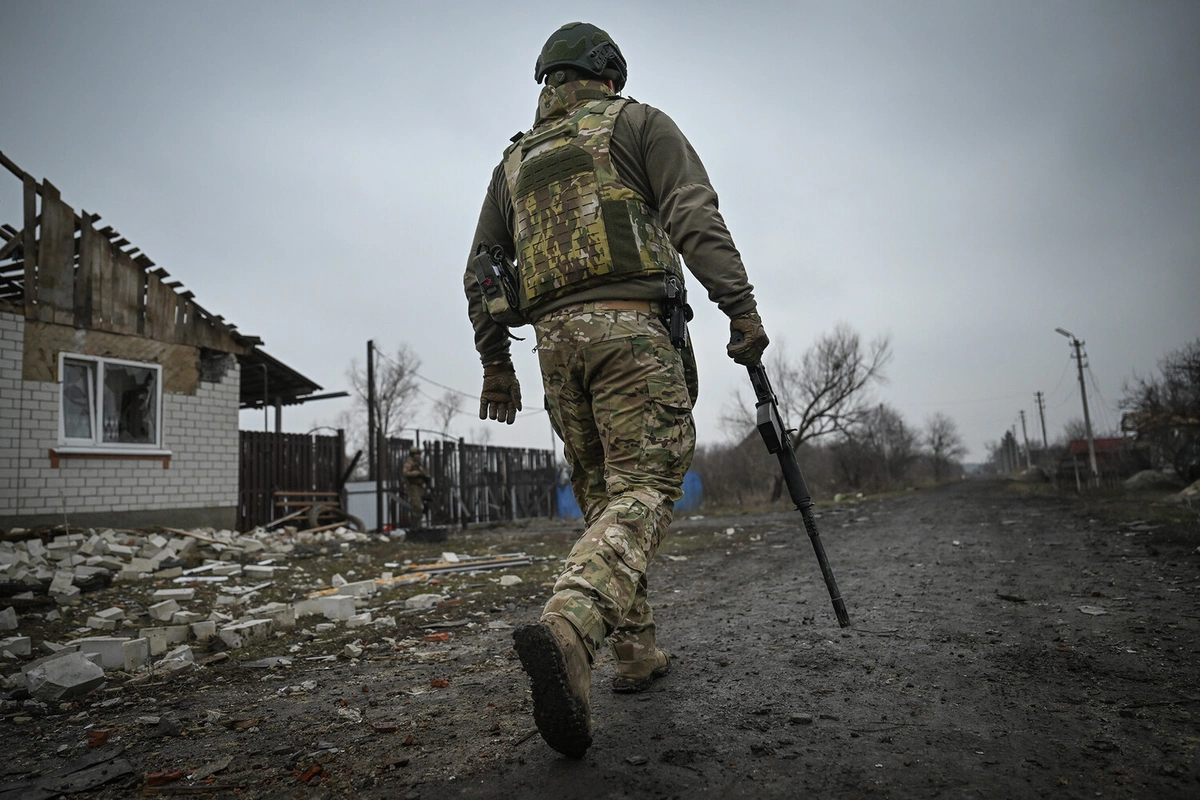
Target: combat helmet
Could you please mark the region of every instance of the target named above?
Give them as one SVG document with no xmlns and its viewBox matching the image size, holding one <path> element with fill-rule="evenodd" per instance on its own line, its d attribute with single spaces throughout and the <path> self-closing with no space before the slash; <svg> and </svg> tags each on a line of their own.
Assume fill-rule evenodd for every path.
<svg viewBox="0 0 1200 800">
<path fill-rule="evenodd" d="M 568 67 L 605 79 L 612 79 L 615 91 L 620 92 L 627 80 L 627 65 L 621 51 L 607 32 L 589 23 L 572 22 L 564 25 L 552 34 L 543 47 L 535 65 L 535 81 L 539 83 L 555 68 Z"/>
</svg>

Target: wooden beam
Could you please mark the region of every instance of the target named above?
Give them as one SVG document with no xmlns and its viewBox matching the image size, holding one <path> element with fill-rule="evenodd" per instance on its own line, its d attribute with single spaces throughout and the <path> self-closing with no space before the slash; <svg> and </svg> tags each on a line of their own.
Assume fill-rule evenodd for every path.
<svg viewBox="0 0 1200 800">
<path fill-rule="evenodd" d="M 2 246 L 0 246 L 0 260 L 6 259 L 23 244 L 23 238 L 18 231 L 17 234 L 13 236 Z"/>
<path fill-rule="evenodd" d="M 0 163 L 5 167 L 15 176 L 24 182 L 27 178 L 32 178 L 13 162 L 0 150 Z"/>
<path fill-rule="evenodd" d="M 24 300 L 26 319 L 36 319 L 37 290 L 36 277 L 38 254 L 36 230 L 38 224 L 37 201 L 37 185 L 32 176 L 23 173 L 24 236 L 24 254 L 25 258 L 24 283 Z"/>
</svg>

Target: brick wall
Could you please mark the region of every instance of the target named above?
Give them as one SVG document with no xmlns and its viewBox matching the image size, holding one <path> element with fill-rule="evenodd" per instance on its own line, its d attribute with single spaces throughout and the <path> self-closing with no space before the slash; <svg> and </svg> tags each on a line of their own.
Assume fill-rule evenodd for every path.
<svg viewBox="0 0 1200 800">
<path fill-rule="evenodd" d="M 58 446 L 59 384 L 22 380 L 24 318 L 18 315 L 0 311 L 0 528 L 68 521 L 77 525 L 145 525 L 233 527 L 238 495 L 238 444 L 239 371 L 231 354 L 226 369 L 215 371 L 216 381 L 201 381 L 195 394 L 163 393 L 163 446 L 172 453 L 168 469 L 158 460 L 62 459 L 58 468 L 51 467 L 49 451 Z"/>
</svg>

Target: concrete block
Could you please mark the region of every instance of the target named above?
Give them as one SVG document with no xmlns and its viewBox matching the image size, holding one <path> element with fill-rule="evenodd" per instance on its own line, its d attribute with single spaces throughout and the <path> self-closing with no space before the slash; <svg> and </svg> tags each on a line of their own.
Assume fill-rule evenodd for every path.
<svg viewBox="0 0 1200 800">
<path fill-rule="evenodd" d="M 100 664 L 105 669 L 118 669 L 124 667 L 124 659 L 121 648 L 130 639 L 123 637 L 97 637 L 86 637 L 73 641 L 72 644 L 78 645 L 80 654 L 98 654 L 100 658 Z"/>
<path fill-rule="evenodd" d="M 193 623 L 190 626 L 192 634 L 197 641 L 206 641 L 216 636 L 216 622 L 206 620 Z"/>
<path fill-rule="evenodd" d="M 422 609 L 433 608 L 445 598 L 441 594 L 420 594 L 410 597 L 405 600 L 405 609 Z"/>
<path fill-rule="evenodd" d="M 29 539 L 24 542 L 26 551 L 30 557 L 36 558 L 44 556 L 48 550 L 40 539 Z"/>
<path fill-rule="evenodd" d="M 11 606 L 0 612 L 0 631 L 5 631 L 16 630 L 18 627 L 18 617 L 14 607 Z"/>
<path fill-rule="evenodd" d="M 64 606 L 72 604 L 79 600 L 81 593 L 79 588 L 72 585 L 66 591 L 56 594 L 52 594 L 52 597 L 59 606 Z"/>
<path fill-rule="evenodd" d="M 70 590 L 73 584 L 74 579 L 74 575 L 73 571 L 67 570 L 61 570 L 56 572 L 50 586 L 48 591 L 51 596 L 62 594 Z"/>
<path fill-rule="evenodd" d="M 153 577 L 157 579 L 172 579 L 182 576 L 183 572 L 183 568 L 179 566 L 172 567 L 158 570 L 153 573 Z"/>
<path fill-rule="evenodd" d="M 275 568 L 271 566 L 247 565 L 243 567 L 242 574 L 246 579 L 257 581 L 273 579 Z"/>
<path fill-rule="evenodd" d="M 126 672 L 134 672 L 146 666 L 150 660 L 150 654 L 149 641 L 144 638 L 125 640 L 122 646 L 123 667 Z"/>
<path fill-rule="evenodd" d="M 213 567 L 210 571 L 212 575 L 233 577 L 241 575 L 243 571 L 242 565 L 238 564 L 221 563 Z"/>
<path fill-rule="evenodd" d="M 56 658 L 62 657 L 72 653 L 78 653 L 78 645 L 61 645 L 59 650 L 48 655 L 40 657 L 23 665 L 21 669 L 22 673 L 26 673 L 40 665 Z"/>
<path fill-rule="evenodd" d="M 68 653 L 38 665 L 26 673 L 27 688 L 33 697 L 44 702 L 56 702 L 85 694 L 104 685 L 105 681 L 104 672 L 102 668 L 92 663 L 79 653 Z"/>
<path fill-rule="evenodd" d="M 168 645 L 176 645 L 185 643 L 189 640 L 190 632 L 190 625 L 172 625 L 165 628 L 166 632 Z"/>
<path fill-rule="evenodd" d="M 27 657 L 31 655 L 31 641 L 30 637 L 24 636 L 17 636 L 0 639 L 0 653 L 9 653 L 14 656 L 21 657 Z"/>
<path fill-rule="evenodd" d="M 113 571 L 104 567 L 96 565 L 85 564 L 76 566 L 72 569 L 76 580 L 86 580 L 100 574 L 110 573 Z"/>
<path fill-rule="evenodd" d="M 101 611 L 95 612 L 95 616 L 108 620 L 119 621 L 123 620 L 125 618 L 125 614 L 124 610 L 118 607 L 111 607 Z"/>
<path fill-rule="evenodd" d="M 374 595 L 377 590 L 377 586 L 373 580 L 365 580 L 356 582 L 346 583 L 338 587 L 337 591 L 339 595 L 345 595 L 357 597 L 368 597 Z"/>
<path fill-rule="evenodd" d="M 355 602 L 354 597 L 340 596 L 325 597 L 321 598 L 322 604 L 322 614 L 328 619 L 338 621 L 343 621 L 348 619 L 355 614 Z"/>
<path fill-rule="evenodd" d="M 185 611 L 176 611 L 172 616 L 170 622 L 174 625 L 191 625 L 205 619 L 204 615 L 195 612 Z"/>
<path fill-rule="evenodd" d="M 87 617 L 86 627 L 99 631 L 115 631 L 117 625 L 116 621 L 106 619 L 94 615 Z"/>
<path fill-rule="evenodd" d="M 164 654 L 168 650 L 167 627 L 154 627 L 152 628 L 143 628 L 138 631 L 138 637 L 147 639 L 149 644 L 151 657 Z"/>
<path fill-rule="evenodd" d="M 252 618 L 271 619 L 276 629 L 294 628 L 296 623 L 296 613 L 293 605 L 274 602 L 263 606 L 252 609 L 248 612 Z"/>
<path fill-rule="evenodd" d="M 155 669 L 174 672 L 189 668 L 193 665 L 195 661 L 193 652 L 189 646 L 185 645 L 173 650 L 166 654 L 163 659 L 155 664 Z"/>
<path fill-rule="evenodd" d="M 178 589 L 162 589 L 156 590 L 153 594 L 154 599 L 158 601 L 173 599 L 177 601 L 188 601 L 193 599 L 195 594 L 195 589 L 191 588 L 180 588 Z"/>
<path fill-rule="evenodd" d="M 99 535 L 94 535 L 81 544 L 77 552 L 86 557 L 102 555 L 107 552 L 107 547 L 103 540 Z"/>
<path fill-rule="evenodd" d="M 180 610 L 179 603 L 173 599 L 167 599 L 150 606 L 148 610 L 151 617 L 154 619 L 165 622 L 171 621 L 174 614 Z"/>
<path fill-rule="evenodd" d="M 323 614 L 322 598 L 318 597 L 297 601 L 293 606 L 296 617 Z"/>
<path fill-rule="evenodd" d="M 358 614 L 354 614 L 346 620 L 346 628 L 352 628 L 365 627 L 371 623 L 371 614 L 368 612 Z"/>
</svg>

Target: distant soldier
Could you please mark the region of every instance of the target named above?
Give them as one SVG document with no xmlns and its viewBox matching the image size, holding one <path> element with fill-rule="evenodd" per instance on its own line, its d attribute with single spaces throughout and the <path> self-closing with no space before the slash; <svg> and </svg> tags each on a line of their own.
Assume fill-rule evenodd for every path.
<svg viewBox="0 0 1200 800">
<path fill-rule="evenodd" d="M 479 218 L 464 284 L 484 374 L 479 417 L 512 424 L 523 403 L 509 348 L 508 324 L 533 323 L 549 419 L 565 446 L 573 490 L 588 527 L 571 552 L 539 621 L 514 630 L 515 649 L 532 683 L 535 722 L 548 745 L 570 757 L 581 758 L 591 742 L 589 693 L 595 652 L 608 639 L 616 658 L 614 691 L 641 691 L 669 670 L 669 655 L 657 646 L 655 622 L 647 598 L 647 565 L 663 540 L 695 448 L 695 430 L 691 410 L 696 393 L 695 362 L 684 326 L 683 262 L 730 320 L 731 340 L 726 352 L 738 363 L 756 364 L 768 341 L 741 258 L 718 210 L 717 196 L 695 151 L 666 113 L 619 95 L 628 75 L 624 58 L 606 31 L 576 21 L 551 34 L 536 62 L 535 80 L 543 84 L 532 130 L 517 135 L 494 171 Z"/>
<path fill-rule="evenodd" d="M 410 450 L 410 455 L 404 463 L 402 473 L 407 486 L 408 500 L 413 512 L 414 521 L 419 522 L 424 518 L 424 496 L 430 477 L 423 464 L 421 448 L 415 446 Z"/>
</svg>

